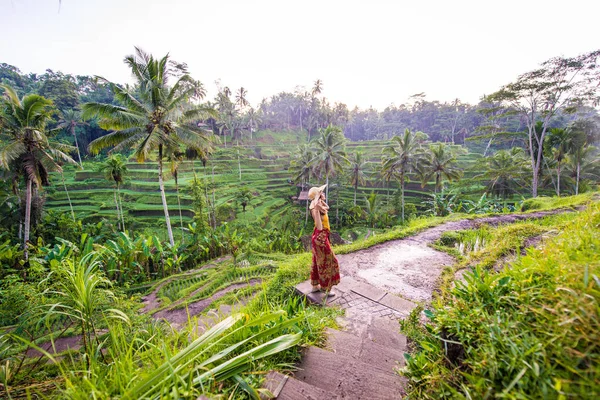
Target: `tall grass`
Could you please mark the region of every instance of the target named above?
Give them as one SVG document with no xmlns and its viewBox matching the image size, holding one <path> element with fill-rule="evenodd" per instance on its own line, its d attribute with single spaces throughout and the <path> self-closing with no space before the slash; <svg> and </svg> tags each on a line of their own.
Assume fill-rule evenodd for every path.
<svg viewBox="0 0 600 400">
<path fill-rule="evenodd" d="M 564 232 L 549 240 L 541 250 L 532 250 L 497 274 L 478 266 L 447 295 L 438 299 L 427 313 L 431 320 L 425 327 L 419 327 L 417 317 L 409 318 L 403 325 L 404 331 L 415 341 L 418 351 L 408 357 L 404 373 L 409 379 L 411 389 L 410 398 L 427 399 L 453 398 L 460 399 L 482 399 L 489 398 L 522 399 L 536 398 L 553 399 L 594 399 L 600 396 L 600 260 L 600 204 L 596 203 L 565 224 L 566 217 L 554 222 L 565 223 Z"/>
</svg>

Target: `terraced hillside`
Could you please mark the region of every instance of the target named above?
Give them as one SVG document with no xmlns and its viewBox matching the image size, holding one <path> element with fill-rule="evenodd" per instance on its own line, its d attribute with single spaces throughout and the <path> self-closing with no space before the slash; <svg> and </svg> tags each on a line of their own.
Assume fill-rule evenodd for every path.
<svg viewBox="0 0 600 400">
<path fill-rule="evenodd" d="M 292 207 L 303 209 L 303 205 L 295 203 L 292 198 L 299 194 L 299 188 L 290 181 L 291 176 L 288 170 L 290 160 L 300 143 L 305 143 L 307 137 L 289 132 L 279 134 L 266 131 L 259 133 L 254 139 L 256 143 L 225 147 L 221 144 L 205 168 L 200 161 L 185 161 L 179 166 L 178 181 L 181 216 L 184 226 L 191 221 L 193 214 L 192 198 L 189 192 L 189 184 L 195 173 L 202 180 L 214 186 L 214 193 L 210 188 L 207 192 L 218 208 L 221 204 L 229 203 L 236 207 L 234 199 L 237 191 L 243 186 L 248 187 L 253 195 L 244 214 L 239 206 L 237 214 L 249 222 L 284 213 Z M 148 228 L 161 227 L 165 222 L 158 185 L 157 162 L 139 163 L 131 160 L 127 163 L 128 171 L 126 180 L 121 188 L 122 204 L 128 224 L 136 228 Z M 65 167 L 65 184 L 77 217 L 87 222 L 116 219 L 116 210 L 114 201 L 114 184 L 106 179 L 102 173 L 97 171 L 97 162 L 85 162 L 83 171 L 72 166 Z M 370 141 L 366 142 L 348 142 L 347 147 L 348 155 L 360 151 L 364 153 L 369 169 L 374 170 L 380 162 L 382 150 L 387 141 Z M 62 212 L 70 212 L 68 200 L 60 176 L 54 176 L 54 185 L 48 189 L 46 206 L 51 210 Z M 385 201 L 398 187 L 396 182 L 384 183 L 374 175 L 369 175 L 365 186 L 358 188 L 358 198 L 362 205 L 364 196 L 375 190 Z M 172 224 L 177 227 L 180 223 L 175 181 L 169 172 L 169 167 L 165 164 L 165 185 Z M 333 188 L 339 183 L 339 191 L 334 189 L 330 194 L 332 205 L 337 202 L 349 204 L 353 201 L 354 192 L 347 179 L 340 178 L 331 180 Z M 409 182 L 406 189 L 407 202 L 422 208 L 422 201 L 433 188 L 433 182 L 424 188 L 417 182 Z M 460 166 L 467 169 L 481 156 L 473 153 L 459 155 Z M 473 173 L 467 173 L 465 178 L 472 178 Z"/>
</svg>

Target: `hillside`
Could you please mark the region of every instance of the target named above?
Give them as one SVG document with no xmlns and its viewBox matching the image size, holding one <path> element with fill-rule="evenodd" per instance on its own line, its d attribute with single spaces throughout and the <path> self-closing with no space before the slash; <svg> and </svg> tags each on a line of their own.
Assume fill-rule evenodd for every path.
<svg viewBox="0 0 600 400">
<path fill-rule="evenodd" d="M 285 214 L 291 207 L 303 212 L 303 206 L 293 201 L 301 189 L 291 181 L 292 175 L 287 171 L 297 146 L 306 141 L 306 133 L 262 131 L 257 134 L 253 143 L 226 147 L 221 143 L 205 167 L 198 161 L 183 161 L 178 169 L 179 198 L 181 205 L 181 217 L 185 227 L 191 221 L 194 214 L 189 185 L 195 173 L 202 181 L 213 187 L 216 208 L 228 202 L 235 207 L 235 195 L 241 185 L 249 188 L 253 196 L 242 219 L 249 222 Z M 76 216 L 86 222 L 96 222 L 104 218 L 110 220 L 116 217 L 114 201 L 114 183 L 106 179 L 103 173 L 98 171 L 98 162 L 86 161 L 82 170 L 73 166 L 66 166 L 64 170 L 65 182 Z M 126 219 L 137 228 L 152 228 L 162 226 L 164 217 L 158 186 L 157 162 L 151 161 L 140 164 L 130 159 L 127 163 L 128 171 L 125 182 L 120 189 Z M 358 187 L 358 205 L 364 205 L 364 197 L 373 191 L 380 197 L 382 204 L 389 204 L 398 188 L 397 182 L 384 183 L 374 174 L 367 174 L 366 185 Z M 362 151 L 368 163 L 367 169 L 373 172 L 380 163 L 382 150 L 388 141 L 347 142 L 346 150 L 349 155 Z M 55 174 L 51 186 L 47 190 L 46 208 L 58 212 L 70 212 L 68 200 L 60 175 Z M 335 210 L 336 205 L 352 205 L 354 192 L 346 177 L 341 176 L 332 180 L 331 202 Z M 165 187 L 173 226 L 180 226 L 176 182 L 165 164 Z M 414 204 L 419 211 L 423 209 L 422 201 L 433 189 L 433 181 L 423 189 L 419 183 L 412 181 L 406 185 L 406 204 Z M 458 155 L 459 166 L 466 171 L 464 179 L 472 178 L 474 174 L 468 170 L 481 155 L 474 153 L 466 153 L 462 150 Z M 321 180 L 314 180 L 312 184 L 321 184 Z M 464 147 L 456 145 L 455 149 L 459 151 Z M 207 189 L 212 198 L 212 189 Z M 335 189 L 339 181 L 339 191 Z M 242 207 L 237 207 L 240 214 Z"/>
</svg>

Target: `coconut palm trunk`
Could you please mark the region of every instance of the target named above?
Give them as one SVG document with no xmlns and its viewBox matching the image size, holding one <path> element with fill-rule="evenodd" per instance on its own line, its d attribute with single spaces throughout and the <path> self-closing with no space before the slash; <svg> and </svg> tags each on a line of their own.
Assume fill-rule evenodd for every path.
<svg viewBox="0 0 600 400">
<path fill-rule="evenodd" d="M 126 229 L 124 218 L 124 211 L 120 194 L 120 184 L 117 184 L 117 194 L 121 216 L 122 230 L 125 231 Z"/>
<path fill-rule="evenodd" d="M 77 151 L 78 159 L 80 167 L 83 169 L 82 161 L 79 147 L 76 133 L 75 132 L 75 127 L 73 124 L 71 127 L 71 134 L 73 135 L 74 139 L 75 146 Z"/>
<path fill-rule="evenodd" d="M 32 189 L 33 181 L 29 176 L 27 179 L 26 200 L 25 216 L 24 235 L 24 257 L 27 262 L 28 259 L 28 243 L 30 235 L 31 212 L 32 198 Z"/>
<path fill-rule="evenodd" d="M 580 163 L 578 160 L 576 168 L 576 181 L 575 194 L 578 195 L 580 178 Z"/>
<path fill-rule="evenodd" d="M 557 164 L 557 181 L 556 192 L 558 197 L 560 197 L 560 182 L 561 168 L 561 164 L 559 161 Z"/>
<path fill-rule="evenodd" d="M 404 224 L 405 218 L 405 177 L 403 172 L 400 176 L 400 180 L 401 200 L 401 219 Z"/>
<path fill-rule="evenodd" d="M 122 229 L 119 228 L 119 225 L 121 225 L 121 217 L 119 203 L 117 197 L 117 189 L 113 190 L 115 205 L 116 205 L 117 217 L 117 228 L 121 230 L 124 231 L 124 228 L 125 227 L 121 226 Z"/>
<path fill-rule="evenodd" d="M 163 177 L 163 159 L 162 161 L 163 153 L 163 147 L 162 143 L 159 147 L 159 155 L 158 159 L 159 169 L 158 173 L 159 183 L 159 187 L 164 211 L 168 234 L 169 240 L 172 247 L 174 247 L 174 239 L 170 219 L 168 207 L 165 193 Z"/>
<path fill-rule="evenodd" d="M 75 214 L 73 208 L 72 204 L 68 190 L 66 186 L 66 183 L 64 177 L 64 175 L 61 171 L 61 176 L 64 189 L 69 203 L 70 209 L 72 216 L 74 222 L 76 222 Z"/>
<path fill-rule="evenodd" d="M 176 190 L 178 205 L 179 214 L 180 220 L 181 236 L 182 242 L 184 239 L 184 227 L 183 222 L 181 205 L 177 178 L 175 180 Z"/>
</svg>

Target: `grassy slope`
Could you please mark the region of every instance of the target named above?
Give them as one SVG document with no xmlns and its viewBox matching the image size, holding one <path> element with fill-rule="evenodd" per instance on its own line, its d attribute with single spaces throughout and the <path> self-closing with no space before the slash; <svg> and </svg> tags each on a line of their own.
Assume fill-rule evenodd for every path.
<svg viewBox="0 0 600 400">
<path fill-rule="evenodd" d="M 600 204 L 597 200 L 585 211 L 554 216 L 535 222 L 524 222 L 486 230 L 487 244 L 484 249 L 463 256 L 456 267 L 476 266 L 475 272 L 465 274 L 466 281 L 453 289 L 448 278 L 443 285 L 444 290 L 434 303 L 430 314 L 431 320 L 425 327 L 420 326 L 416 312 L 402 328 L 415 342 L 418 351 L 410 357 L 405 373 L 411 381 L 411 398 L 540 398 L 555 399 L 578 398 L 598 398 L 600 387 L 597 378 L 600 373 L 600 261 Z M 545 242 L 542 250 L 531 250 L 499 273 L 489 272 L 497 260 L 521 246 L 525 239 L 543 233 L 556 235 Z M 558 199 L 552 203 L 558 205 L 570 199 Z M 549 200 L 545 200 L 547 208 L 552 205 Z M 463 240 L 469 233 L 461 233 Z"/>
<path fill-rule="evenodd" d="M 247 185 L 255 194 L 260 192 L 260 196 L 255 197 L 248 208 L 250 220 L 259 219 L 267 213 L 274 210 L 282 212 L 291 207 L 303 208 L 289 203 L 288 198 L 297 194 L 296 186 L 288 184 L 289 174 L 287 170 L 292 155 L 298 145 L 306 142 L 306 135 L 293 132 L 277 132 L 263 131 L 255 135 L 253 142 L 234 147 L 228 142 L 228 147 L 220 146 L 205 170 L 200 162 L 183 162 L 179 168 L 180 196 L 184 213 L 184 222 L 190 222 L 191 200 L 186 188 L 195 170 L 199 177 L 216 184 L 216 199 L 217 205 L 232 201 L 240 184 Z M 94 220 L 101 218 L 116 219 L 112 184 L 100 173 L 95 171 L 95 162 L 85 162 L 83 171 L 70 167 L 65 167 L 65 181 L 76 213 L 79 218 Z M 141 164 L 130 161 L 128 178 L 121 191 L 128 216 L 148 227 L 155 227 L 164 222 L 157 182 L 156 162 L 149 161 Z M 347 146 L 348 153 L 363 151 L 372 168 L 379 162 L 385 141 L 349 142 Z M 60 178 L 55 177 L 53 186 L 47 190 L 47 209 L 63 212 L 70 210 Z M 358 189 L 358 198 L 362 205 L 364 195 L 374 190 L 384 199 L 390 192 L 392 196 L 398 184 L 391 181 L 391 191 L 375 182 L 375 178 L 368 178 L 367 185 Z M 174 225 L 178 225 L 177 200 L 174 181 L 165 167 L 167 200 Z M 407 202 L 418 206 L 424 196 L 433 189 L 431 184 L 423 188 L 415 181 L 407 186 Z M 341 181 L 342 188 L 338 199 L 350 203 L 353 199 L 353 188 Z M 480 155 L 472 153 L 459 156 L 460 165 L 465 168 L 473 164 Z M 240 182 L 237 155 L 239 150 L 243 177 Z"/>
</svg>

